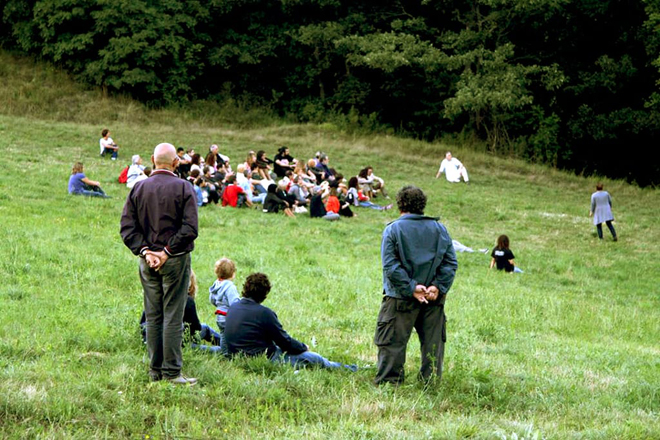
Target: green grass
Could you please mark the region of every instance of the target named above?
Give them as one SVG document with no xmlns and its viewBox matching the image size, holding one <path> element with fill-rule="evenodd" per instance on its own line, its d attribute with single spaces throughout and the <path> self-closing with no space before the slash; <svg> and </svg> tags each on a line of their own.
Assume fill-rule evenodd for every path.
<svg viewBox="0 0 660 440">
<path fill-rule="evenodd" d="M 151 111 L 129 100 L 105 100 L 95 92 L 80 89 L 52 69 L 2 54 L 0 79 L 9 84 L 0 103 L 0 143 L 6 168 L 0 175 L 0 255 L 0 438 L 324 438 L 631 439 L 660 438 L 660 336 L 658 191 L 604 180 L 613 197 L 620 242 L 598 241 L 587 213 L 596 181 L 464 149 L 391 137 L 350 137 L 330 125 L 290 125 L 272 121 L 232 122 L 221 109 L 197 120 L 193 109 L 180 115 L 171 110 Z M 426 388 L 414 378 L 420 354 L 415 334 L 408 348 L 407 382 L 399 388 L 372 386 L 373 369 L 363 369 L 356 374 L 313 370 L 299 372 L 258 359 L 227 361 L 185 349 L 184 372 L 200 379 L 200 385 L 189 390 L 148 382 L 146 356 L 137 330 L 142 298 L 135 259 L 119 238 L 119 216 L 128 190 L 115 181 L 131 154 L 149 155 L 155 144 L 164 141 L 201 150 L 216 142 L 236 165 L 250 149 L 262 148 L 273 154 L 279 145 L 288 144 L 295 156 L 307 158 L 320 149 L 329 153 L 332 164 L 347 176 L 371 163 L 393 191 L 409 182 L 421 187 L 429 194 L 428 214 L 441 217 L 453 238 L 475 248 L 492 247 L 499 233 L 508 233 L 523 275 L 513 276 L 488 270 L 489 257 L 482 254 L 459 254 L 459 272 L 447 302 L 448 340 L 443 382 Z M 232 258 L 238 266 L 237 285 L 253 270 L 267 273 L 275 286 L 266 304 L 276 311 L 288 332 L 307 343 L 315 336 L 320 354 L 338 361 L 374 366 L 376 351 L 372 341 L 381 294 L 380 235 L 385 224 L 397 214 L 360 209 L 358 217 L 333 223 L 265 214 L 258 211 L 204 207 L 200 213 L 200 235 L 191 258 L 201 286 L 197 304 L 202 321 L 215 323 L 206 292 L 213 281 L 213 262 L 223 255 Z M 66 184 L 72 163 L 83 159 L 87 175 L 101 182 L 113 199 L 92 200 L 66 195 Z M 453 185 L 433 179 L 440 159 L 448 148 L 469 167 L 472 185 Z M 108 125 L 122 149 L 120 162 L 98 159 L 99 131 Z M 117 113 L 102 121 L 98 109 L 117 108 Z M 50 107 L 39 106 L 40 97 L 53 96 Z"/>
</svg>

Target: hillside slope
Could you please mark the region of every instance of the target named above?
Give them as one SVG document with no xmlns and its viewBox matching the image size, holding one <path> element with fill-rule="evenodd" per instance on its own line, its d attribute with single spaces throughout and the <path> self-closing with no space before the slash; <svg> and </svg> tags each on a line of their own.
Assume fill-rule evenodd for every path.
<svg viewBox="0 0 660 440">
<path fill-rule="evenodd" d="M 620 242 L 598 241 L 587 213 L 595 181 L 516 161 L 495 158 L 460 147 L 381 136 L 349 136 L 329 124 L 318 126 L 271 123 L 261 126 L 223 120 L 224 116 L 195 120 L 192 112 L 150 111 L 129 101 L 106 99 L 79 88 L 48 67 L 2 56 L 0 113 L 0 145 L 7 163 L 0 177 L 1 254 L 0 269 L 0 437 L 9 438 L 151 437 L 156 438 L 557 438 L 660 438 L 659 287 L 660 233 L 657 222 L 660 193 L 614 181 L 603 181 L 613 197 Z M 329 154 L 332 165 L 349 177 L 368 164 L 385 178 L 392 194 L 405 183 L 418 185 L 430 196 L 426 212 L 442 219 L 453 238 L 473 248 L 492 247 L 498 235 L 506 232 L 524 274 L 515 276 L 489 271 L 487 254 L 459 254 L 459 271 L 446 306 L 449 319 L 445 374 L 441 383 L 425 387 L 414 379 L 420 356 L 415 335 L 408 347 L 407 382 L 397 389 L 372 387 L 376 351 L 372 341 L 382 286 L 379 251 L 381 230 L 398 213 L 358 210 L 358 217 L 333 223 L 263 214 L 259 211 L 203 207 L 193 265 L 199 280 L 198 308 L 201 320 L 213 325 L 214 316 L 205 293 L 213 281 L 213 262 L 225 255 L 237 262 L 237 286 L 251 271 L 267 272 L 275 286 L 266 304 L 274 309 L 291 335 L 306 342 L 318 341 L 317 351 L 330 358 L 364 367 L 356 374 L 321 371 L 299 371 L 258 360 L 224 361 L 185 349 L 185 373 L 199 378 L 200 386 L 187 390 L 147 382 L 145 355 L 137 326 L 142 300 L 135 259 L 121 242 L 118 232 L 119 216 L 128 190 L 115 179 L 134 153 L 148 158 L 155 144 L 165 141 L 203 151 L 216 142 L 236 166 L 250 150 L 263 149 L 273 155 L 279 145 L 288 145 L 295 157 L 306 158 L 321 150 Z M 87 200 L 65 194 L 72 162 L 82 159 L 87 175 L 100 181 L 112 200 Z M 440 158 L 448 148 L 467 165 L 473 182 L 468 186 L 434 179 Z M 98 157 L 98 134 L 107 126 L 122 149 L 117 163 Z M 106 120 L 101 109 L 116 109 Z M 39 102 L 49 92 L 48 106 Z"/>
</svg>

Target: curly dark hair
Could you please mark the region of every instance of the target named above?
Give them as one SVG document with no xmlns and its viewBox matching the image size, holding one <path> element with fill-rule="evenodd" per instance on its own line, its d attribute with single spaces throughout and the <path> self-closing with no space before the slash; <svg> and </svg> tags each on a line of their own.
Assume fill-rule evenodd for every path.
<svg viewBox="0 0 660 440">
<path fill-rule="evenodd" d="M 252 299 L 258 303 L 262 303 L 266 298 L 271 289 L 271 285 L 267 276 L 262 273 L 254 273 L 249 275 L 248 275 L 243 286 L 242 295 L 243 297 Z"/>
<path fill-rule="evenodd" d="M 400 212 L 423 215 L 427 200 L 426 196 L 421 189 L 412 185 L 409 185 L 402 188 L 397 195 L 397 205 Z"/>
</svg>

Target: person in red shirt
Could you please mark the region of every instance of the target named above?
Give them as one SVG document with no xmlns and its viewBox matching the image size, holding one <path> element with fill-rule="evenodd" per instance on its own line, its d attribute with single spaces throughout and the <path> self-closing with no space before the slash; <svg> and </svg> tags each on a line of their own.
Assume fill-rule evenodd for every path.
<svg viewBox="0 0 660 440">
<path fill-rule="evenodd" d="M 244 204 L 250 208 L 253 204 L 248 200 L 243 189 L 240 186 L 236 185 L 236 179 L 235 175 L 231 175 L 226 178 L 227 185 L 223 191 L 222 198 L 222 205 L 223 207 L 228 205 L 234 207 L 241 206 Z"/>
<path fill-rule="evenodd" d="M 326 201 L 325 206 L 327 212 L 332 212 L 338 214 L 341 207 L 340 202 L 338 198 L 337 191 L 336 187 L 332 186 L 329 189 L 329 194 Z"/>
</svg>

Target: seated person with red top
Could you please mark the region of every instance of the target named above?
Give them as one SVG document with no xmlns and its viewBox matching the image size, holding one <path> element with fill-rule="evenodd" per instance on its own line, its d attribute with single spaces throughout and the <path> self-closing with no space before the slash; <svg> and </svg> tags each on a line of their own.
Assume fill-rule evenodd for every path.
<svg viewBox="0 0 660 440">
<path fill-rule="evenodd" d="M 244 205 L 251 207 L 252 205 L 251 201 L 247 197 L 245 191 L 241 187 L 236 184 L 236 175 L 230 175 L 225 178 L 227 185 L 224 189 L 222 195 L 222 205 L 223 207 L 228 205 L 234 207 L 240 207 Z"/>
</svg>

